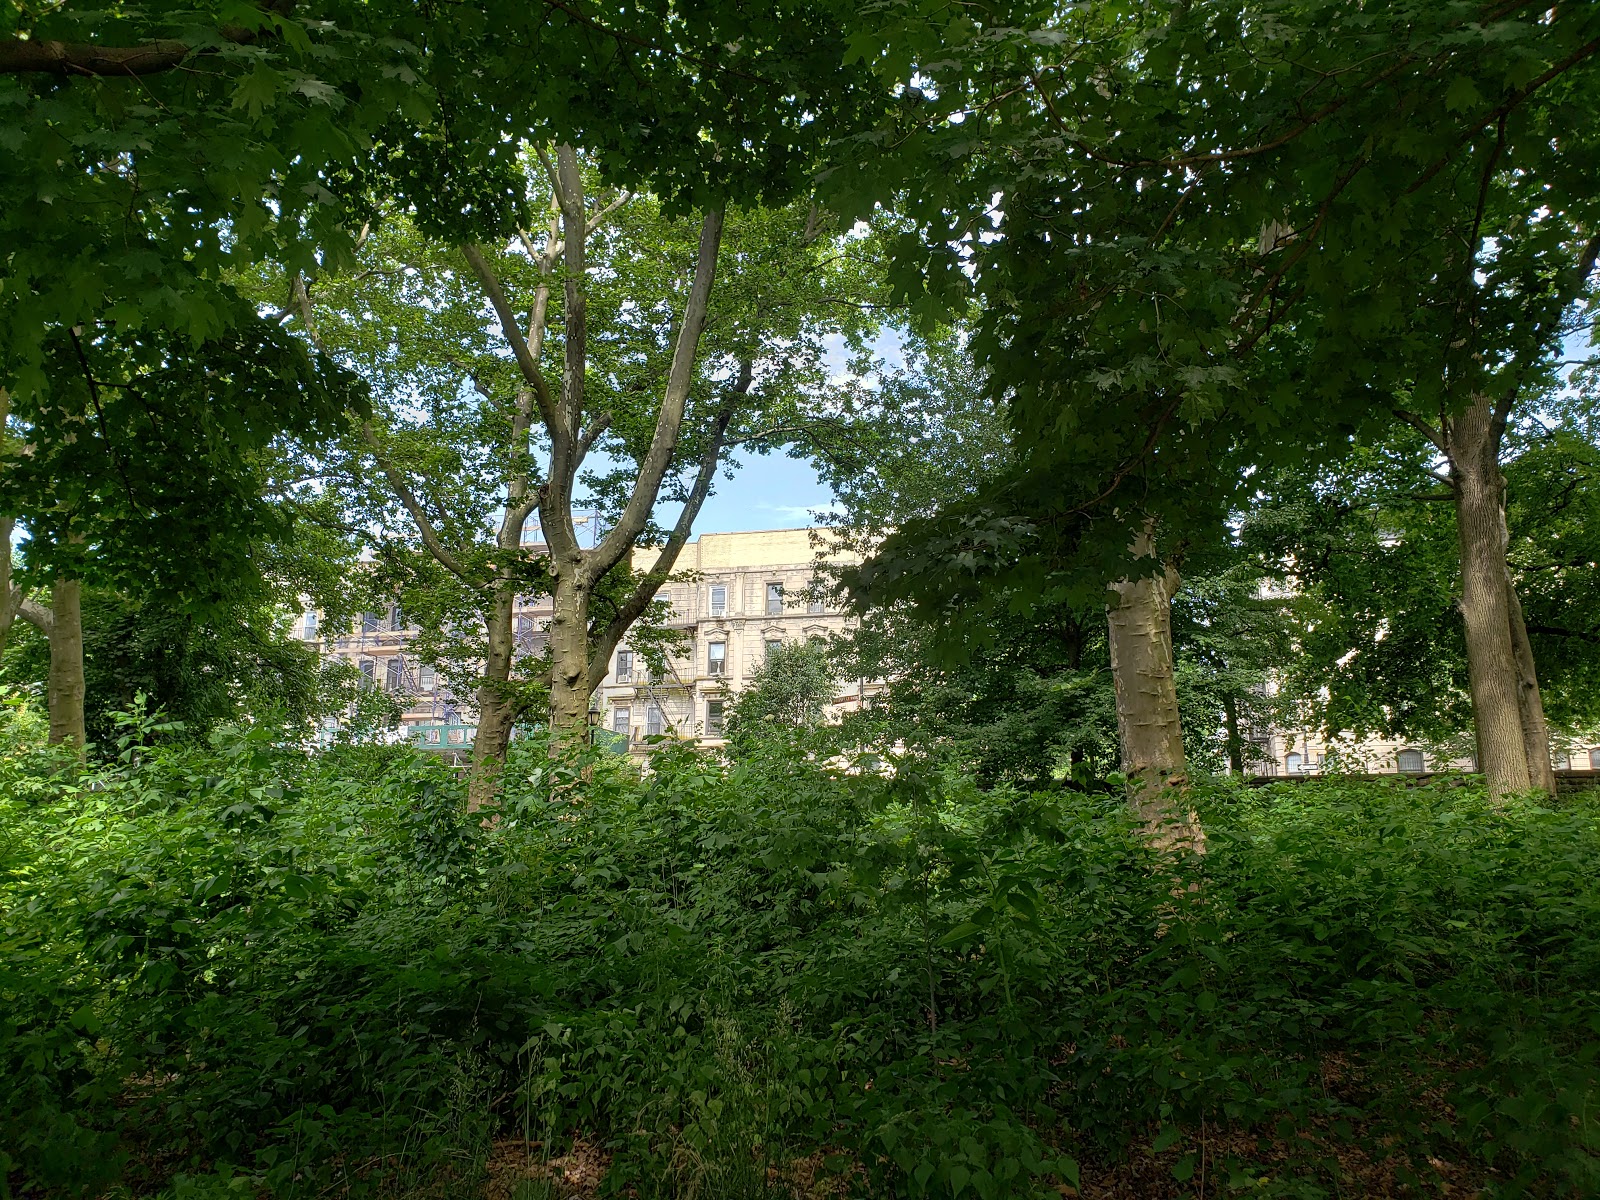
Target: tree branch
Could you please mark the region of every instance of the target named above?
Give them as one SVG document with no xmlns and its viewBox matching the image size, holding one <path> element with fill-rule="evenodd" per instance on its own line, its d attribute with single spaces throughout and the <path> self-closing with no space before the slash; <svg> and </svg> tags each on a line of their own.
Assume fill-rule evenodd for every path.
<svg viewBox="0 0 1600 1200">
<path fill-rule="evenodd" d="M 130 46 L 113 46 L 96 43 L 73 43 L 56 40 L 10 37 L 0 42 L 0 74 L 46 74 L 88 77 L 133 77 L 163 72 L 177 67 L 192 54 L 213 54 L 216 50 L 196 47 L 180 39 L 154 39 Z M 247 46 L 260 40 L 263 31 L 228 22 L 216 28 L 220 41 Z M 261 7 L 282 17 L 294 10 L 297 0 L 270 0 Z"/>
<path fill-rule="evenodd" d="M 18 604 L 17 615 L 47 636 L 53 631 L 53 612 L 31 598 L 25 598 Z"/>
<path fill-rule="evenodd" d="M 497 316 L 503 334 L 509 343 L 522 374 L 535 393 L 541 418 L 555 439 L 563 425 L 542 372 L 520 328 L 519 323 L 498 277 L 477 246 L 469 243 L 460 247 L 464 256 L 476 275 Z"/>
<path fill-rule="evenodd" d="M 361 425 L 362 435 L 391 490 L 410 515 L 427 550 L 446 569 L 469 586 L 476 587 L 461 561 L 445 547 L 425 509 L 398 469 L 387 459 L 369 421 Z"/>
<path fill-rule="evenodd" d="M 719 409 L 705 450 L 702 454 L 695 482 L 668 539 L 650 569 L 617 611 L 594 647 L 590 657 L 589 686 L 591 692 L 602 683 L 609 667 L 610 656 L 630 627 L 646 609 L 670 574 L 709 493 L 723 449 L 727 428 L 741 400 L 746 397 L 753 377 L 753 364 L 747 360 L 741 367 L 740 380 L 725 398 Z"/>
<path fill-rule="evenodd" d="M 1397 408 L 1391 410 L 1393 416 L 1422 434 L 1442 454 L 1448 454 L 1445 444 L 1444 435 L 1416 414 Z"/>
<path fill-rule="evenodd" d="M 591 218 L 586 221 L 585 228 L 585 237 L 590 236 L 603 226 L 606 218 L 631 200 L 633 196 L 631 192 L 622 190 L 612 202 L 601 209 Z"/>
<path fill-rule="evenodd" d="M 724 221 L 722 210 L 708 212 L 703 221 L 696 267 L 672 359 L 667 385 L 650 447 L 645 456 L 626 507 L 599 547 L 592 552 L 590 581 L 599 579 L 628 552 L 648 519 L 664 477 L 674 455 L 691 384 L 717 266 Z"/>
<path fill-rule="evenodd" d="M 606 411 L 597 415 L 580 437 L 577 444 L 575 468 L 580 465 L 599 437 L 612 425 L 612 412 Z"/>
</svg>

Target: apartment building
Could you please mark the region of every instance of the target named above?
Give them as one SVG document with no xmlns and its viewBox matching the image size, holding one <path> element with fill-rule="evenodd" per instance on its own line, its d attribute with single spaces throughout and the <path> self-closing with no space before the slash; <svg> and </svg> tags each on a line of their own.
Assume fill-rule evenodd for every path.
<svg viewBox="0 0 1600 1200">
<path fill-rule="evenodd" d="M 662 673 L 653 676 L 638 653 L 626 642 L 616 651 L 596 698 L 602 726 L 638 749 L 648 737 L 663 735 L 694 739 L 707 745 L 721 745 L 728 705 L 773 646 L 845 632 L 852 624 L 830 595 L 819 574 L 812 530 L 804 528 L 753 532 L 705 534 L 683 548 L 675 572 L 686 578 L 663 587 L 661 597 L 673 606 L 669 626 L 688 634 L 687 650 L 671 659 Z M 882 680 L 842 681 L 830 707 L 835 714 L 860 708 L 882 690 Z M 655 551 L 638 551 L 634 560 L 636 570 L 647 569 L 655 560 Z M 853 556 L 837 555 L 833 561 L 853 561 Z"/>
<path fill-rule="evenodd" d="M 465 749 L 471 747 L 476 731 L 473 696 L 456 697 L 435 669 L 408 652 L 417 630 L 397 605 L 382 612 L 363 612 L 352 629 L 336 631 L 321 627 L 321 615 L 311 610 L 301 615 L 293 632 L 302 640 L 317 644 L 325 657 L 350 663 L 373 687 L 382 687 L 396 697 L 401 706 L 401 735 L 431 749 Z M 516 655 L 537 656 L 544 654 L 552 610 L 549 597 L 517 597 L 513 618 Z"/>
<path fill-rule="evenodd" d="M 628 748 L 642 752 L 649 736 L 668 735 L 720 745 L 727 706 L 772 645 L 838 633 L 849 627 L 847 619 L 820 583 L 811 529 L 799 529 L 703 535 L 683 548 L 674 573 L 688 578 L 665 585 L 660 594 L 674 609 L 669 625 L 689 634 L 690 652 L 674 657 L 660 677 L 651 678 L 643 660 L 626 642 L 613 657 L 608 674 L 594 700 L 602 727 L 626 739 Z M 382 687 L 400 698 L 402 735 L 426 747 L 446 750 L 470 748 L 476 732 L 472 696 L 454 696 L 435 670 L 407 652 L 416 630 L 396 605 L 383 613 L 364 613 L 351 630 L 324 629 L 318 612 L 304 612 L 294 629 L 297 637 L 319 645 L 326 656 L 348 662 L 376 687 Z M 552 611 L 549 596 L 518 597 L 513 619 L 517 654 L 536 656 L 544 653 Z M 842 686 L 832 705 L 836 712 L 860 706 L 881 690 L 881 681 L 854 681 Z M 639 550 L 633 558 L 636 570 L 654 565 L 656 550 Z"/>
</svg>

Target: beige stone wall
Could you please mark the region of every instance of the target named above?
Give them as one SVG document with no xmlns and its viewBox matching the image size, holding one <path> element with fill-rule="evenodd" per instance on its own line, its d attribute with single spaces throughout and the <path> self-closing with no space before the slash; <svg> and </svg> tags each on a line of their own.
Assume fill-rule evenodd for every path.
<svg viewBox="0 0 1600 1200">
<path fill-rule="evenodd" d="M 737 695 L 764 657 L 768 641 L 791 642 L 843 633 L 852 623 L 818 585 L 818 554 L 827 554 L 831 561 L 853 561 L 853 556 L 833 555 L 822 531 L 791 529 L 742 533 L 703 534 L 679 555 L 676 574 L 690 577 L 662 588 L 661 596 L 673 604 L 672 626 L 691 635 L 687 652 L 674 658 L 666 675 L 653 683 L 645 678 L 643 663 L 635 656 L 627 678 L 619 676 L 620 655 L 614 656 L 600 692 L 604 726 L 637 742 L 651 733 L 650 709 L 661 712 L 661 732 L 717 745 L 715 707 Z M 831 707 L 835 714 L 858 707 L 881 689 L 881 681 L 855 681 L 843 684 Z M 775 583 L 784 589 L 779 612 L 769 611 L 768 588 Z M 713 673 L 711 645 L 723 645 L 722 674 Z M 654 562 L 654 551 L 636 553 L 635 569 L 645 569 Z M 714 603 L 717 588 L 725 599 L 720 612 Z"/>
</svg>

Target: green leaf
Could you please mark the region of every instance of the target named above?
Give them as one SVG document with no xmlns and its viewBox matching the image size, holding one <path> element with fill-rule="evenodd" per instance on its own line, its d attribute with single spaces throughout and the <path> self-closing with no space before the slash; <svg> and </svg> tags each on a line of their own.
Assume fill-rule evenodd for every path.
<svg viewBox="0 0 1600 1200">
<path fill-rule="evenodd" d="M 1473 80 L 1467 75 L 1459 75 L 1450 83 L 1445 96 L 1445 107 L 1451 111 L 1463 111 L 1476 107 L 1481 103 L 1482 97 Z"/>
</svg>

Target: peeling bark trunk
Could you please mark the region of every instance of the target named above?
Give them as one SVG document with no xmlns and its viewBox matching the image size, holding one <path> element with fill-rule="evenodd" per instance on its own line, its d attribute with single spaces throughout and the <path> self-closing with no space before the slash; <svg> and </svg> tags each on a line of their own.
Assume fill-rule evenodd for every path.
<svg viewBox="0 0 1600 1200">
<path fill-rule="evenodd" d="M 514 652 L 513 619 L 514 593 L 508 586 L 501 586 L 494 595 L 486 617 L 487 649 L 484 670 L 476 695 L 478 715 L 468 790 L 468 809 L 477 810 L 492 802 L 496 793 L 516 715 L 515 706 L 508 685 Z"/>
<path fill-rule="evenodd" d="M 554 613 L 551 626 L 552 668 L 550 714 L 551 729 L 560 744 L 580 745 L 587 736 L 588 716 L 593 670 L 589 640 L 589 595 L 579 578 L 578 564 L 572 563 L 570 569 L 564 564 L 558 568 L 553 600 Z"/>
<path fill-rule="evenodd" d="M 1116 599 L 1108 608 L 1109 640 L 1124 770 L 1129 778 L 1131 804 L 1158 849 L 1204 852 L 1204 835 L 1185 798 L 1188 782 L 1175 689 L 1170 622 L 1170 601 L 1178 583 L 1178 572 L 1168 565 L 1161 575 L 1122 580 L 1111 586 Z M 1142 533 L 1134 546 L 1142 557 L 1152 554 L 1151 537 Z"/>
<path fill-rule="evenodd" d="M 1531 689 L 1523 686 L 1512 626 L 1512 598 L 1506 559 L 1509 537 L 1505 511 L 1505 482 L 1498 463 L 1497 423 L 1489 396 L 1479 394 L 1460 417 L 1446 423 L 1444 443 L 1456 505 L 1461 575 L 1461 605 L 1479 764 L 1494 797 L 1531 789 L 1546 773 L 1533 770 L 1528 733 L 1524 722 L 1525 692 L 1538 696 L 1530 650 L 1525 664 Z"/>
<path fill-rule="evenodd" d="M 49 723 L 48 741 L 53 744 L 72 744 L 81 757 L 85 746 L 85 721 L 84 716 L 85 688 L 80 582 L 58 580 L 53 584 L 49 644 L 50 660 L 47 684 L 47 700 Z"/>
</svg>

